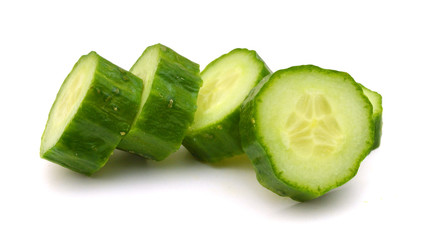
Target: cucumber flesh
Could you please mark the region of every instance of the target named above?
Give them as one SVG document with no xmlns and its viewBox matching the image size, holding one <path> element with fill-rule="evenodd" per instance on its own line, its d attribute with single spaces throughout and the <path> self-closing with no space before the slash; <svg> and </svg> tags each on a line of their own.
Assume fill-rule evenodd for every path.
<svg viewBox="0 0 424 240">
<path fill-rule="evenodd" d="M 40 153 L 41 157 L 81 173 L 92 174 L 101 168 L 106 162 L 122 138 L 129 130 L 136 116 L 141 100 L 141 93 L 143 86 L 141 79 L 111 63 L 93 51 L 87 55 L 81 57 L 62 85 L 51 109 L 44 133 L 41 140 Z"/>
<path fill-rule="evenodd" d="M 374 131 L 375 131 L 374 144 L 372 149 L 377 149 L 380 145 L 382 133 L 382 124 L 383 126 L 382 118 L 382 114 L 383 110 L 382 105 L 382 96 L 378 93 L 367 88 L 360 84 L 359 85 L 361 86 L 365 96 L 367 96 L 371 103 L 373 107 L 373 115 L 372 115 L 375 128 Z"/>
<path fill-rule="evenodd" d="M 140 115 L 143 107 L 149 95 L 156 70 L 158 65 L 159 59 L 159 52 L 157 48 L 147 48 L 143 54 L 143 58 L 141 56 L 137 62 L 130 70 L 133 74 L 143 79 L 143 83 L 144 85 L 142 97 L 141 104 L 140 108 L 138 112 L 138 116 Z"/>
<path fill-rule="evenodd" d="M 191 131 L 195 131 L 223 119 L 234 111 L 238 109 L 249 92 L 257 83 L 258 79 L 269 73 L 269 70 L 265 74 L 261 71 L 266 67 L 261 59 L 257 56 L 256 52 L 245 49 L 236 49 L 209 64 L 201 74 L 204 83 L 200 90 L 197 102 L 198 106 L 193 124 L 190 128 Z"/>
<path fill-rule="evenodd" d="M 241 115 L 240 131 L 242 138 L 243 148 L 254 164 L 258 179 L 261 184 L 280 195 L 288 196 L 300 202 L 318 197 L 332 189 L 345 183 L 355 175 L 361 162 L 370 151 L 373 144 L 374 132 L 371 103 L 363 93 L 361 87 L 346 73 L 330 70 L 322 69 L 316 66 L 308 65 L 281 70 L 266 78 L 253 90 L 243 104 Z"/>
<path fill-rule="evenodd" d="M 140 108 L 134 125 L 119 145 L 118 148 L 154 160 L 163 160 L 173 152 L 179 149 L 185 134 L 190 124 L 192 123 L 196 109 L 196 102 L 199 89 L 202 84 L 202 80 L 199 74 L 199 65 L 180 55 L 171 49 L 161 44 L 157 44 L 147 48 L 141 56 L 130 70 L 133 73 L 143 79 L 145 87 L 142 96 L 142 103 Z"/>
<path fill-rule="evenodd" d="M 198 160 L 209 162 L 215 162 L 231 156 L 238 155 L 243 153 L 241 146 L 239 131 L 240 108 L 241 104 L 251 90 L 262 78 L 270 73 L 269 69 L 255 51 L 244 49 L 236 49 L 223 55 L 212 62 L 202 71 L 201 76 L 204 82 L 203 86 L 201 87 L 197 101 L 198 108 L 195 114 L 194 122 L 190 127 L 183 144 Z"/>
</svg>

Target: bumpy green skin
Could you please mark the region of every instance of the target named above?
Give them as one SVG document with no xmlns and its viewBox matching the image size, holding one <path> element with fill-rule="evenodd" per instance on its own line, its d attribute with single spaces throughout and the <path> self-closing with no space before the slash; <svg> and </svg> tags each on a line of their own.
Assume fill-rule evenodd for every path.
<svg viewBox="0 0 424 240">
<path fill-rule="evenodd" d="M 199 160 L 205 162 L 217 162 L 223 159 L 234 156 L 239 155 L 244 153 L 242 148 L 239 130 L 240 114 L 240 104 L 237 108 L 223 119 L 217 122 L 196 131 L 189 131 L 185 137 L 183 143 L 184 147 L 194 156 Z M 260 57 L 255 51 L 244 49 L 235 49 L 230 52 L 221 56 L 210 63 L 203 71 L 204 72 L 214 67 L 215 63 L 226 56 L 236 52 L 242 51 L 251 55 L 262 65 L 262 69 L 257 77 L 256 84 L 260 82 L 260 80 L 272 72 Z"/>
<path fill-rule="evenodd" d="M 240 140 L 240 135 L 238 129 L 239 127 L 240 113 L 239 108 L 218 123 L 213 124 L 197 132 L 188 134 L 184 139 L 183 144 L 190 153 L 200 161 L 209 162 L 217 162 L 225 158 L 241 154 L 243 153 Z"/>
<path fill-rule="evenodd" d="M 315 192 L 299 187 L 284 180 L 275 173 L 279 172 L 273 164 L 272 156 L 269 152 L 261 134 L 256 127 L 256 121 L 258 112 L 257 107 L 258 102 L 261 101 L 261 94 L 265 88 L 272 87 L 272 81 L 286 71 L 323 71 L 334 74 L 343 74 L 352 84 L 356 84 L 349 74 L 346 73 L 324 69 L 311 65 L 297 66 L 275 72 L 275 73 L 264 78 L 250 93 L 243 103 L 241 109 L 240 132 L 243 149 L 253 164 L 258 182 L 266 188 L 281 196 L 288 196 L 294 200 L 302 202 L 310 200 L 321 196 L 330 190 L 344 184 L 356 175 L 361 161 L 368 155 L 371 150 L 373 134 L 368 141 L 368 146 L 358 158 L 355 166 L 352 166 L 351 174 L 343 181 L 335 183 L 335 185 L 328 189 L 324 189 L 320 192 Z M 357 85 L 357 90 L 361 91 L 360 85 Z M 369 113 L 371 116 L 371 106 Z M 374 132 L 371 128 L 369 132 Z"/>
<path fill-rule="evenodd" d="M 180 55 L 171 49 L 158 43 L 148 48 L 160 48 L 160 59 L 153 79 L 150 93 L 143 107 L 142 111 L 128 135 L 123 140 L 117 148 L 154 160 L 163 160 L 172 153 L 179 149 L 185 134 L 188 128 L 193 121 L 195 112 L 197 108 L 197 96 L 202 83 L 199 73 L 199 65 Z"/>
<path fill-rule="evenodd" d="M 141 94 L 143 87 L 142 80 L 129 72 L 122 69 L 93 52 L 88 55 L 96 55 L 98 62 L 91 85 L 77 112 L 64 131 L 58 142 L 51 148 L 44 153 L 41 157 L 61 165 L 77 172 L 89 175 L 97 171 L 105 164 L 112 153 L 123 137 L 122 135 L 129 131 L 139 108 L 141 101 Z M 82 56 L 74 67 L 81 63 L 81 60 L 88 56 Z M 63 89 L 63 86 L 60 91 L 72 91 L 75 89 Z"/>
<path fill-rule="evenodd" d="M 370 101 L 373 105 L 373 120 L 375 129 L 374 130 L 375 134 L 374 137 L 374 141 L 373 150 L 379 147 L 380 145 L 382 133 L 382 127 L 383 123 L 382 116 L 383 109 L 382 104 L 382 96 L 378 93 L 367 88 L 361 84 L 358 83 L 362 88 L 366 96 L 370 95 L 369 100 L 370 98 Z M 374 98 L 376 100 L 372 101 L 371 101 L 370 97 Z"/>
</svg>

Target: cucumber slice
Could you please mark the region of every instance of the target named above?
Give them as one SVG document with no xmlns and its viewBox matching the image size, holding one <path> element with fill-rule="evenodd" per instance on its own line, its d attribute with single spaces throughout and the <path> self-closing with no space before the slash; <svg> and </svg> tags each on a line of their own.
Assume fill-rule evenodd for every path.
<svg viewBox="0 0 424 240">
<path fill-rule="evenodd" d="M 372 117 L 372 106 L 359 85 L 346 73 L 323 69 L 311 65 L 294 67 L 276 72 L 262 81 L 249 95 L 243 104 L 241 114 L 240 131 L 244 150 L 254 164 L 258 180 L 262 185 L 280 195 L 287 196 L 298 201 L 306 201 L 320 196 L 328 191 L 345 183 L 355 175 L 361 162 L 370 151 L 373 144 L 374 134 L 374 127 Z"/>
<path fill-rule="evenodd" d="M 382 110 L 383 112 L 382 103 L 382 97 L 380 94 L 365 87 L 361 84 L 358 84 L 361 86 L 364 93 L 367 96 L 371 103 L 373 107 L 373 114 L 372 116 L 374 124 L 374 133 L 375 131 L 374 138 L 374 144 L 372 148 L 373 150 L 379 147 L 380 145 L 382 133 L 382 124 L 383 126 L 382 117 Z"/>
<path fill-rule="evenodd" d="M 202 83 L 199 73 L 199 65 L 185 58 L 169 48 L 160 44 L 156 44 L 147 48 L 131 69 L 130 71 L 144 80 L 144 88 L 142 96 L 142 101 L 136 121 L 134 125 L 119 145 L 118 148 L 148 158 L 156 160 L 163 160 L 170 154 L 179 149 L 185 133 L 193 120 L 196 109 L 196 102 L 199 89 Z"/>
<path fill-rule="evenodd" d="M 230 52 L 218 58 L 212 62 L 203 70 L 201 74 L 204 84 L 200 90 L 197 101 L 198 109 L 196 112 L 193 124 L 191 125 L 185 138 L 183 144 L 195 157 L 202 161 L 215 162 L 227 157 L 229 157 L 243 153 L 241 145 L 239 130 L 240 106 L 250 91 L 262 78 L 270 73 L 269 69 L 255 51 L 244 49 L 235 49 Z"/>
<path fill-rule="evenodd" d="M 83 174 L 92 174 L 101 168 L 106 162 L 123 137 L 129 130 L 134 120 L 141 101 L 141 95 L 143 84 L 141 79 L 111 63 L 93 51 L 87 55 L 81 57 L 65 80 L 61 87 L 54 103 L 50 111 L 45 130 L 42 137 L 40 151 L 41 157 Z"/>
</svg>

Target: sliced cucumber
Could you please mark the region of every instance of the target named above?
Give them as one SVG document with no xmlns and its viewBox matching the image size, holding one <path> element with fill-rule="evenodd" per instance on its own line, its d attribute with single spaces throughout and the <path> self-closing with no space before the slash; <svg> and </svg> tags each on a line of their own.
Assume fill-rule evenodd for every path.
<svg viewBox="0 0 424 240">
<path fill-rule="evenodd" d="M 375 130 L 374 139 L 374 144 L 372 149 L 377 149 L 380 145 L 382 133 L 382 124 L 383 126 L 382 118 L 382 114 L 383 110 L 382 105 L 382 97 L 380 94 L 365 87 L 361 84 L 359 84 L 362 88 L 364 93 L 368 98 L 370 101 L 373 107 L 373 112 L 374 132 Z"/>
<path fill-rule="evenodd" d="M 169 48 L 160 44 L 156 44 L 147 48 L 131 69 L 130 71 L 144 80 L 144 88 L 142 96 L 142 101 L 136 121 L 134 125 L 119 145 L 118 148 L 155 160 L 162 160 L 175 151 L 179 149 L 185 133 L 193 120 L 196 109 L 196 102 L 199 89 L 202 84 L 202 81 L 199 75 L 199 65 L 185 58 Z"/>
<path fill-rule="evenodd" d="M 183 144 L 195 157 L 202 161 L 215 162 L 227 157 L 229 157 L 243 153 L 240 140 L 239 128 L 240 110 L 241 104 L 251 90 L 262 78 L 270 73 L 269 69 L 256 52 L 245 49 L 234 49 L 234 50 L 218 58 L 212 62 L 202 71 L 201 76 L 204 82 L 199 94 L 197 101 L 198 109 L 196 112 L 193 124 L 191 125 L 185 138 Z"/>
<path fill-rule="evenodd" d="M 81 57 L 63 83 L 52 107 L 41 142 L 40 153 L 41 157 L 81 173 L 91 174 L 100 169 L 105 163 L 123 137 L 129 130 L 134 120 L 141 101 L 141 95 L 143 84 L 141 79 L 111 63 L 94 52 Z"/>
<path fill-rule="evenodd" d="M 276 72 L 271 76 L 266 78 L 250 93 L 248 98 L 244 101 L 241 112 L 240 132 L 242 139 L 243 148 L 255 166 L 258 181 L 264 186 L 278 194 L 288 196 L 300 202 L 318 197 L 330 190 L 345 183 L 355 175 L 361 162 L 370 151 L 374 140 L 374 127 L 372 117 L 372 106 L 359 85 L 346 73 L 323 69 L 315 66 L 309 65 L 294 67 Z"/>
</svg>

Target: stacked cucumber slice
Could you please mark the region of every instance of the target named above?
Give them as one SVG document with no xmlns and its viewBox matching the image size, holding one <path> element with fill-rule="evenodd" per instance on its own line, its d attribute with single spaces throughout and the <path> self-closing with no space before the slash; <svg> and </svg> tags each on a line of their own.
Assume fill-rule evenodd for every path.
<svg viewBox="0 0 424 240">
<path fill-rule="evenodd" d="M 196 105 L 197 97 L 202 81 L 199 75 L 199 65 L 179 55 L 171 49 L 159 44 L 146 48 L 142 55 L 130 70 L 134 74 L 144 80 L 145 87 L 142 95 L 141 106 L 140 110 L 134 125 L 124 139 L 118 146 L 119 149 L 125 150 L 155 160 L 163 160 L 170 154 L 179 149 L 186 131 L 193 120 L 196 109 Z"/>
<path fill-rule="evenodd" d="M 157 44 L 147 48 L 129 71 L 125 71 L 93 52 L 81 57 L 62 85 L 51 109 L 41 143 L 40 156 L 75 171 L 89 175 L 97 171 L 105 164 L 115 148 L 127 151 L 154 160 L 163 160 L 183 144 L 198 160 L 213 163 L 236 155 L 247 154 L 254 167 L 258 181 L 265 187 L 278 194 L 299 201 L 314 199 L 345 183 L 355 176 L 362 160 L 374 149 L 379 148 L 382 131 L 382 96 L 358 83 L 347 73 L 325 69 L 310 65 L 292 67 L 272 73 L 255 51 L 237 48 L 213 61 L 199 74 L 199 65 L 180 55 L 164 45 Z"/>
<path fill-rule="evenodd" d="M 51 109 L 41 143 L 40 155 L 44 158 L 81 173 L 91 174 L 100 169 L 106 162 L 125 134 L 129 131 L 140 106 L 143 84 L 139 78 L 111 63 L 94 52 L 80 58 L 62 85 Z"/>
<path fill-rule="evenodd" d="M 269 69 L 255 51 L 244 49 L 236 49 L 213 61 L 202 71 L 201 76 L 204 82 L 199 94 L 197 101 L 198 109 L 196 112 L 193 124 L 191 125 L 185 138 L 183 144 L 191 153 L 201 161 L 214 162 L 243 153 L 239 132 L 240 110 L 240 106 L 253 87 L 264 77 L 270 73 Z"/>
</svg>

